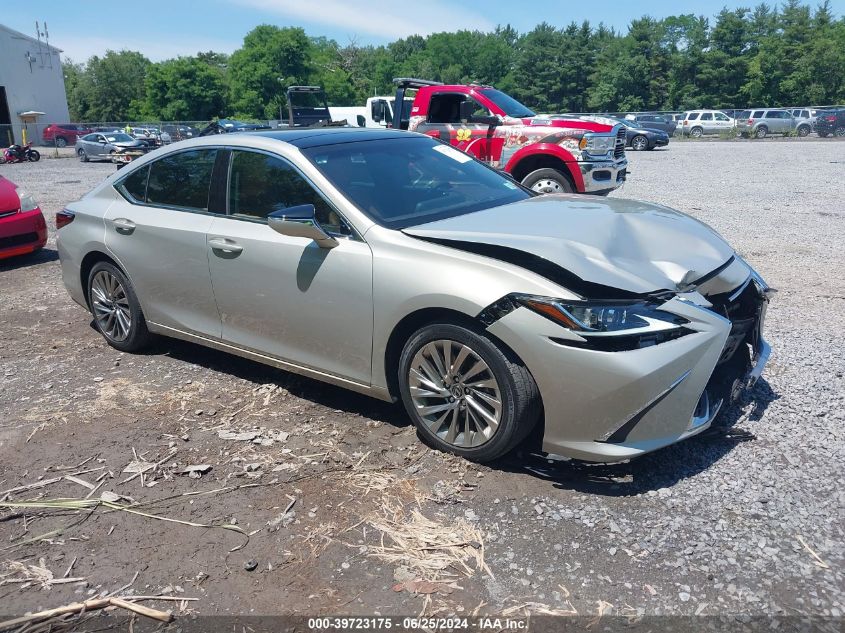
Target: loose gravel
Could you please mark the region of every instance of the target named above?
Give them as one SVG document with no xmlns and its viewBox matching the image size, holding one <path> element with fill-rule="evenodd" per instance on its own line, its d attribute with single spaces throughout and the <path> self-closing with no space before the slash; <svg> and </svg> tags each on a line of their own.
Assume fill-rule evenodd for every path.
<svg viewBox="0 0 845 633">
<path fill-rule="evenodd" d="M 345 452 L 373 450 L 374 467 L 408 478 L 431 496 L 421 508 L 478 526 L 484 532 L 486 561 L 492 572 L 461 580 L 452 596 L 433 596 L 428 611 L 459 612 L 484 601 L 492 612 L 525 602 L 580 614 L 815 615 L 841 618 L 845 612 L 845 388 L 845 294 L 841 278 L 845 269 L 845 204 L 842 193 L 845 142 L 808 140 L 789 142 L 673 142 L 667 150 L 629 154 L 631 176 L 624 189 L 611 195 L 657 202 L 690 213 L 723 234 L 777 291 L 769 310 L 766 332 L 774 353 L 762 380 L 741 404 L 724 413 L 718 430 L 630 463 L 604 466 L 513 456 L 490 468 L 471 465 L 424 450 L 408 460 L 417 445 L 395 410 L 312 383 L 211 352 L 203 356 L 183 346 L 134 360 L 110 351 L 87 325 L 86 316 L 63 295 L 56 260 L 49 250 L 29 263 L 0 264 L 0 326 L 7 340 L 0 358 L 7 375 L 54 388 L 38 402 L 60 397 L 78 379 L 90 384 L 90 366 L 103 377 L 116 359 L 125 385 L 155 377 L 155 388 L 181 389 L 182 417 L 214 407 L 223 415 L 227 404 L 187 390 L 186 381 L 247 398 L 256 383 L 274 381 L 287 395 L 280 405 L 309 413 L 307 431 L 356 445 Z M 219 561 L 204 567 L 206 602 L 195 603 L 198 612 L 289 612 L 298 608 L 329 612 L 417 613 L 424 599 L 390 591 L 398 572 L 336 543 L 327 547 L 302 586 L 298 603 L 278 599 L 279 580 L 255 580 L 271 555 L 258 544 L 218 574 Z M 111 165 L 84 165 L 68 159 L 0 167 L 0 173 L 34 193 L 50 216 L 114 170 Z M 24 415 L 33 407 L 21 390 L 0 386 L 0 490 L 33 480 L 35 463 L 28 479 L 5 468 L 27 445 L 23 438 L 37 425 Z M 69 385 L 47 375 L 49 334 L 22 327 L 34 318 L 45 327 L 53 320 L 80 349 Z M 67 450 L 90 439 L 89 412 L 75 414 L 73 407 L 58 429 L 42 429 L 33 440 L 64 442 Z M 319 492 L 299 491 L 297 506 L 317 517 L 321 525 L 330 524 L 340 510 L 329 487 Z M 107 586 L 108 576 L 130 578 L 136 566 L 104 541 L 96 555 L 108 572 L 97 581 Z M 135 422 L 132 433 L 161 438 L 169 417 L 144 418 L 140 402 L 130 399 L 122 405 Z M 142 582 L 159 588 L 171 581 L 158 571 L 169 557 L 147 548 Z M 26 609 L 45 601 L 22 591 L 9 598 Z M 367 535 L 338 533 L 332 535 L 366 550 Z M 224 594 L 242 575 L 252 573 L 236 600 Z M 293 435 L 305 432 L 288 420 L 275 417 L 271 423 Z M 253 498 L 234 507 L 239 512 L 260 512 Z M 123 460 L 130 451 L 115 438 L 104 451 L 123 450 Z M 95 580 L 98 570 L 85 568 L 81 557 L 79 573 Z M 27 301 L 40 297 L 47 301 L 34 310 Z M 112 520 L 85 529 L 104 532 Z M 243 564 L 259 561 L 259 570 L 244 571 Z M 332 586 L 332 602 L 317 587 Z M 202 443 L 202 433 L 192 431 L 191 443 Z M 432 506 L 431 497 L 450 501 Z M 196 485 L 182 477 L 179 486 Z"/>
</svg>

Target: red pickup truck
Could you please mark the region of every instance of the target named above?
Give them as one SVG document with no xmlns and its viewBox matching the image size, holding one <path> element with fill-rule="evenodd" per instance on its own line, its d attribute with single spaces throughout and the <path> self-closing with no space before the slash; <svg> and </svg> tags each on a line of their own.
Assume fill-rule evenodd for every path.
<svg viewBox="0 0 845 633">
<path fill-rule="evenodd" d="M 627 160 L 625 156 L 625 127 L 610 120 L 598 118 L 590 121 L 567 118 L 563 115 L 538 115 L 508 95 L 490 86 L 474 85 L 445 85 L 437 82 L 415 79 L 402 78 L 393 80 L 397 85 L 396 103 L 402 103 L 408 90 L 416 91 L 409 118 L 399 122 L 402 128 L 432 136 L 468 153 L 498 169 L 502 169 L 527 187 L 542 193 L 576 192 L 605 195 L 623 184 L 627 174 Z"/>
</svg>

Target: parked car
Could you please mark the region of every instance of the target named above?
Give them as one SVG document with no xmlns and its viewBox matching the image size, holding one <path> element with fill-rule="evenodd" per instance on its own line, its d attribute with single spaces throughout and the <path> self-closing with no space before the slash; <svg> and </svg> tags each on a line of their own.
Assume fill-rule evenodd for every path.
<svg viewBox="0 0 845 633">
<path fill-rule="evenodd" d="M 92 160 L 111 160 L 111 155 L 120 149 L 147 147 L 146 144 L 142 141 L 122 132 L 104 134 L 100 133 L 94 133 L 78 138 L 76 145 L 76 154 L 83 163 Z"/>
<path fill-rule="evenodd" d="M 141 141 L 148 146 L 155 147 L 165 144 L 169 144 L 172 140 L 169 134 L 163 133 L 157 129 L 152 127 L 131 127 L 129 128 L 131 136 Z"/>
<path fill-rule="evenodd" d="M 198 136 L 199 130 L 190 126 L 184 125 L 162 125 L 162 132 L 168 134 L 174 142 Z"/>
<path fill-rule="evenodd" d="M 619 119 L 613 118 L 612 120 L 624 126 L 626 130 L 626 146 L 636 151 L 652 150 L 658 147 L 663 147 L 669 145 L 669 136 L 667 132 L 661 129 L 653 129 L 648 127 L 644 124 L 627 119 Z M 593 116 L 583 116 L 584 120 L 594 120 Z"/>
<path fill-rule="evenodd" d="M 796 121 L 796 130 L 799 136 L 805 136 L 815 129 L 815 126 L 817 118 L 817 110 L 809 108 L 797 108 L 790 110 L 790 113 Z M 809 125 L 809 130 L 805 124 Z"/>
<path fill-rule="evenodd" d="M 770 351 L 761 335 L 769 290 L 757 273 L 711 228 L 680 212 L 640 201 L 536 194 L 469 155 L 424 134 L 361 128 L 309 128 L 259 133 L 226 134 L 180 142 L 134 161 L 62 211 L 57 241 L 64 282 L 72 298 L 88 310 L 107 343 L 124 352 L 140 351 L 155 333 L 172 336 L 236 354 L 389 401 L 401 400 L 423 439 L 438 448 L 481 462 L 495 459 L 517 446 L 537 425 L 544 452 L 596 461 L 620 461 L 678 442 L 708 428 L 721 408 L 759 377 Z"/>
<path fill-rule="evenodd" d="M 797 129 L 797 123 L 789 111 L 781 109 L 754 109 L 742 111 L 742 116 L 737 119 L 736 126 L 737 132 L 744 137 L 763 138 L 772 133 L 788 135 Z M 804 136 L 810 133 L 811 125 L 805 122 L 801 124 L 799 135 Z"/>
<path fill-rule="evenodd" d="M 42 132 L 42 139 L 45 144 L 60 147 L 64 147 L 75 144 L 78 137 L 91 133 L 91 129 L 83 125 L 73 124 L 49 124 Z"/>
<path fill-rule="evenodd" d="M 661 130 L 671 137 L 674 133 L 678 123 L 671 115 L 653 114 L 629 114 L 623 119 L 626 121 L 634 121 L 643 128 L 655 130 Z"/>
<path fill-rule="evenodd" d="M 11 257 L 35 252 L 45 246 L 47 239 L 47 226 L 41 210 L 32 196 L 4 177 L 0 175 L 0 260 Z"/>
<path fill-rule="evenodd" d="M 267 125 L 256 123 L 251 123 L 230 119 L 218 119 L 217 124 L 229 132 L 240 132 L 244 131 L 267 130 L 271 128 Z"/>
<path fill-rule="evenodd" d="M 837 109 L 835 110 L 822 110 L 818 111 L 816 123 L 816 130 L 820 137 L 826 137 L 832 135 L 839 137 L 845 137 L 845 109 Z"/>
<path fill-rule="evenodd" d="M 696 138 L 700 137 L 704 135 L 725 133 L 733 130 L 735 125 L 734 120 L 721 111 L 715 110 L 693 110 L 685 113 L 680 126 L 681 134 Z"/>
</svg>

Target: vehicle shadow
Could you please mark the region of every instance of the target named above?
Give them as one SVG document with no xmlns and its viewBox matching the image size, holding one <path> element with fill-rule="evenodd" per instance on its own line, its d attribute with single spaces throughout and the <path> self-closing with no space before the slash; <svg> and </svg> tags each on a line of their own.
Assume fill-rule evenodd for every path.
<svg viewBox="0 0 845 633">
<path fill-rule="evenodd" d="M 739 442 L 756 440 L 754 433 L 735 428 L 738 422 L 753 423 L 761 420 L 768 406 L 780 397 L 762 377 L 752 390 L 744 393 L 739 402 L 722 412 L 710 429 L 690 439 L 630 461 L 616 464 L 597 464 L 575 460 L 550 460 L 521 448 L 487 466 L 500 472 L 527 475 L 549 482 L 554 488 L 607 496 L 626 497 L 670 487 L 709 468 L 732 450 Z M 304 400 L 335 410 L 403 428 L 412 424 L 401 404 L 388 403 L 313 379 L 199 345 L 175 339 L 162 338 L 145 354 L 152 355 L 166 355 L 185 363 L 190 363 L 258 385 L 273 384 Z"/>
<path fill-rule="evenodd" d="M 597 464 L 575 460 L 553 461 L 534 455 L 516 453 L 490 466 L 503 471 L 527 474 L 549 482 L 556 488 L 607 496 L 634 496 L 650 491 L 670 487 L 682 480 L 696 475 L 709 468 L 730 452 L 739 442 L 756 440 L 753 432 L 735 428 L 738 422 L 756 422 L 761 420 L 768 406 L 780 397 L 762 377 L 751 391 L 745 393 L 740 401 L 721 413 L 710 429 L 690 439 L 627 462 L 612 464 Z"/>
<path fill-rule="evenodd" d="M 145 353 L 151 355 L 166 355 L 183 362 L 195 364 L 211 370 L 260 385 L 271 383 L 286 390 L 294 396 L 328 408 L 364 417 L 400 428 L 411 424 L 401 405 L 392 404 L 336 386 L 244 358 L 196 344 L 175 339 L 162 338 Z"/>
<path fill-rule="evenodd" d="M 45 247 L 33 253 L 15 256 L 5 260 L 0 260 L 0 272 L 3 272 L 55 261 L 59 260 L 58 252 L 54 249 Z"/>
</svg>

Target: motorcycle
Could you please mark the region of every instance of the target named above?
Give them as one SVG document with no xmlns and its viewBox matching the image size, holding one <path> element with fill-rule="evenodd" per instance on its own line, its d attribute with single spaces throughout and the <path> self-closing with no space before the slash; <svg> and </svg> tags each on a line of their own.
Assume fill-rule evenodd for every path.
<svg viewBox="0 0 845 633">
<path fill-rule="evenodd" d="M 40 153 L 31 147 L 31 142 L 23 146 L 14 144 L 4 150 L 1 158 L 0 156 L 0 163 L 37 162 L 40 158 Z"/>
</svg>

